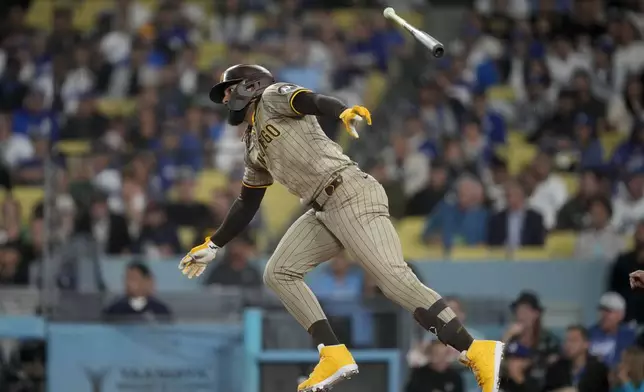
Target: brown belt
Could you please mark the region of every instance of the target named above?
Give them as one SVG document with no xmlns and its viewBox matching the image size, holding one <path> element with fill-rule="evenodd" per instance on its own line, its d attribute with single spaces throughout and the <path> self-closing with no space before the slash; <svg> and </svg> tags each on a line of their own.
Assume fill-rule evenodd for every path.
<svg viewBox="0 0 644 392">
<path fill-rule="evenodd" d="M 322 211 L 324 205 L 330 196 L 332 196 L 340 185 L 344 182 L 341 176 L 339 176 L 326 186 L 316 197 L 310 204 L 312 208 L 316 211 Z M 323 194 L 327 195 L 326 196 L 323 201 L 318 202 L 319 197 L 324 195 Z"/>
</svg>

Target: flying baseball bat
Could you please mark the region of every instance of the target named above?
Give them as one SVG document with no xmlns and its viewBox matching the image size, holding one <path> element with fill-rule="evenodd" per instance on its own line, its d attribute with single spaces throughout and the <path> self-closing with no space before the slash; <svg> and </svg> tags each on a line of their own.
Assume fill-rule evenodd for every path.
<svg viewBox="0 0 644 392">
<path fill-rule="evenodd" d="M 410 24 L 404 19 L 396 14 L 395 10 L 391 7 L 386 7 L 383 12 L 384 17 L 393 21 L 405 29 L 422 44 L 429 49 L 434 57 L 439 58 L 443 56 L 445 51 L 443 44 L 430 35 L 416 28 Z"/>
</svg>

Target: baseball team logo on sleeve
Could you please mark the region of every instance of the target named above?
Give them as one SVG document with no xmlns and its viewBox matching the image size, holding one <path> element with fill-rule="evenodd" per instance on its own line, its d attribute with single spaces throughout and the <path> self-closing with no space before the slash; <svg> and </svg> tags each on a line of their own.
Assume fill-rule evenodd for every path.
<svg viewBox="0 0 644 392">
<path fill-rule="evenodd" d="M 294 91 L 298 88 L 298 86 L 291 84 L 286 84 L 282 86 L 281 85 L 278 89 L 278 92 L 281 94 L 287 94 Z"/>
</svg>

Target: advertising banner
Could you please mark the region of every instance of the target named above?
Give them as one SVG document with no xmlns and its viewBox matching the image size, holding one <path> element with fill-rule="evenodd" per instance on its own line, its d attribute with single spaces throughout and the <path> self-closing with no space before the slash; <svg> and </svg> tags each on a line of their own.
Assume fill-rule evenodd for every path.
<svg viewBox="0 0 644 392">
<path fill-rule="evenodd" d="M 48 341 L 48 392 L 126 392 L 198 392 L 227 390 L 237 387 L 242 378 L 243 354 L 241 350 L 242 332 L 240 326 L 205 325 L 123 326 L 101 325 L 73 325 L 55 324 L 50 326 Z"/>
</svg>

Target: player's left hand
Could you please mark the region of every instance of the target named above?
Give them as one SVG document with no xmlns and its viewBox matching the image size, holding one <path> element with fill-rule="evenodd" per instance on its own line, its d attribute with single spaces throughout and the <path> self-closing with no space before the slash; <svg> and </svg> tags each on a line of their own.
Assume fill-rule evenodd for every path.
<svg viewBox="0 0 644 392">
<path fill-rule="evenodd" d="M 632 288 L 644 288 L 644 270 L 633 271 L 629 276 L 629 279 L 631 287 Z"/>
<path fill-rule="evenodd" d="M 204 243 L 195 247 L 190 250 L 187 255 L 183 257 L 179 264 L 179 269 L 182 271 L 183 275 L 187 275 L 191 279 L 200 276 L 205 270 L 209 263 L 213 261 L 219 248 L 207 237 Z"/>
<path fill-rule="evenodd" d="M 346 130 L 352 137 L 357 138 L 359 137 L 355 130 L 355 126 L 356 122 L 362 119 L 365 119 L 368 125 L 372 125 L 371 115 L 369 111 L 366 107 L 356 105 L 343 111 L 339 117 L 343 123 Z"/>
</svg>

